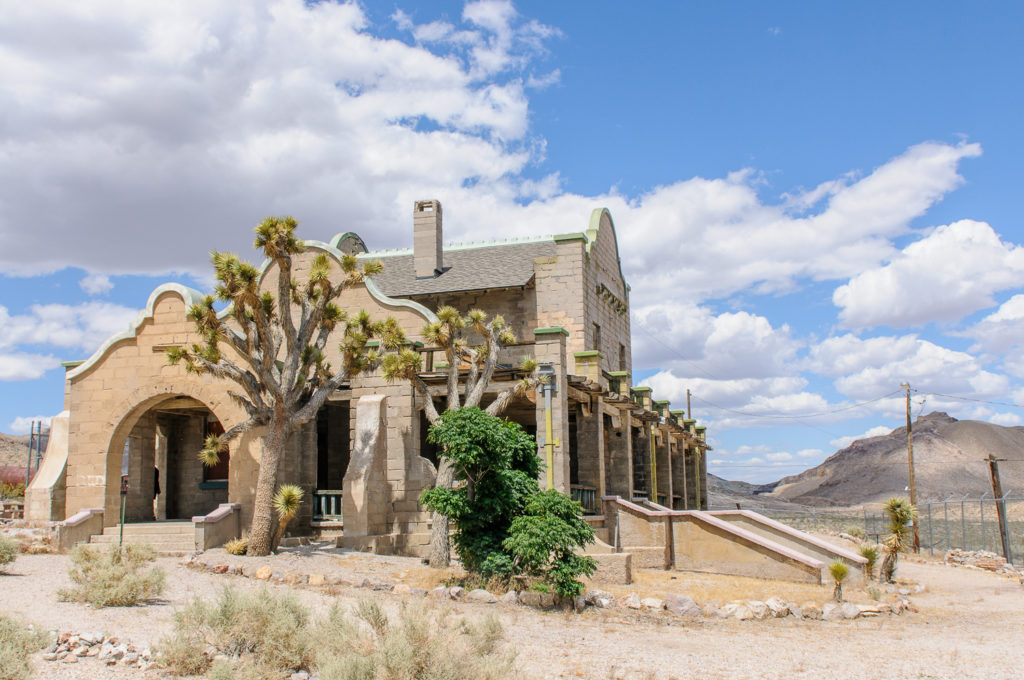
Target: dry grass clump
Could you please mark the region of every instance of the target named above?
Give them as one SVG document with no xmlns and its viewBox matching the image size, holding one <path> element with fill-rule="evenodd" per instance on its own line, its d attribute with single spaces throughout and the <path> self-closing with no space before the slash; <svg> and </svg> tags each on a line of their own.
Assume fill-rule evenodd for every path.
<svg viewBox="0 0 1024 680">
<path fill-rule="evenodd" d="M 0 680 L 26 680 L 31 677 L 31 666 L 29 660 L 31 654 L 46 646 L 50 636 L 32 627 L 27 628 L 9 616 L 0 613 Z"/>
<path fill-rule="evenodd" d="M 72 565 L 68 575 L 77 586 L 59 591 L 60 598 L 66 601 L 87 602 L 95 607 L 122 606 L 134 606 L 159 596 L 165 588 L 165 572 L 160 567 L 144 568 L 155 559 L 155 552 L 151 546 L 130 544 L 122 547 L 112 546 L 107 550 L 85 544 L 79 544 L 73 548 L 70 557 Z"/>
<path fill-rule="evenodd" d="M 244 555 L 248 549 L 249 539 L 247 534 L 240 537 L 230 540 L 224 544 L 224 548 L 227 553 L 233 555 Z"/>
<path fill-rule="evenodd" d="M 6 566 L 16 560 L 20 551 L 19 543 L 4 536 L 0 536 L 0 574 L 6 570 Z"/>
<path fill-rule="evenodd" d="M 176 614 L 174 633 L 160 643 L 160 657 L 171 672 L 182 675 L 206 674 L 215 680 L 278 679 L 300 669 L 314 673 L 322 680 L 495 680 L 512 677 L 514 656 L 503 651 L 503 630 L 495 617 L 470 622 L 422 602 L 404 609 L 393 622 L 374 600 L 361 600 L 353 612 L 334 606 L 322 620 L 312 621 L 308 609 L 291 593 L 278 593 L 264 589 L 244 593 L 226 587 L 214 603 L 196 599 Z"/>
</svg>

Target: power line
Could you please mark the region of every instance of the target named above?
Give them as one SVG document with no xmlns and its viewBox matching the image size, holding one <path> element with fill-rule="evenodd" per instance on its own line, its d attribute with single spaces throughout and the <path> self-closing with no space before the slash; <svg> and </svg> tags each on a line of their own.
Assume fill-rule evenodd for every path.
<svg viewBox="0 0 1024 680">
<path fill-rule="evenodd" d="M 1022 405 L 1010 402 L 1011 403 L 993 401 L 961 396 L 930 392 L 925 394 L 932 396 L 943 397 L 966 401 L 1011 407 L 1016 408 L 1024 408 Z"/>
<path fill-rule="evenodd" d="M 794 415 L 784 414 L 756 414 L 732 409 L 715 404 L 697 395 L 691 394 L 699 400 L 715 408 L 737 414 L 755 418 L 798 419 L 804 418 L 817 417 L 838 413 L 868 405 L 882 400 L 900 392 L 900 389 L 870 400 L 846 406 L 832 410 L 815 413 Z"/>
</svg>

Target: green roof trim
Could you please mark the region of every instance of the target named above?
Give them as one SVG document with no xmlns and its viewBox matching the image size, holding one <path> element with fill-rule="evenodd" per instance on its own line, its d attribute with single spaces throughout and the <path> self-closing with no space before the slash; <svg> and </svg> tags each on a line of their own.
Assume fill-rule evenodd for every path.
<svg viewBox="0 0 1024 680">
<path fill-rule="evenodd" d="M 85 362 L 85 360 L 73 360 L 61 362 L 61 366 L 66 369 L 70 369 L 79 366 Z"/>
<path fill-rule="evenodd" d="M 696 431 L 701 432 L 702 432 L 706 431 L 707 427 L 705 426 L 696 426 Z"/>
<path fill-rule="evenodd" d="M 576 233 L 569 233 L 554 235 L 553 239 L 556 243 L 560 242 L 581 241 L 586 243 L 590 240 L 585 233 L 578 232 Z"/>
<path fill-rule="evenodd" d="M 678 416 L 683 416 L 685 415 L 685 411 L 681 409 L 677 410 L 672 410 L 669 412 L 673 415 Z"/>
<path fill-rule="evenodd" d="M 633 393 L 634 392 L 638 392 L 647 393 L 652 392 L 652 388 L 647 386 L 641 386 L 632 388 Z"/>
<path fill-rule="evenodd" d="M 380 341 L 378 340 L 368 340 L 365 344 L 366 347 L 371 347 L 375 348 L 380 346 Z"/>
<path fill-rule="evenodd" d="M 613 371 L 607 373 L 610 377 L 617 378 L 626 378 L 631 377 L 631 373 L 628 371 Z"/>
<path fill-rule="evenodd" d="M 656 400 L 652 403 L 657 406 L 666 405 L 670 404 L 670 400 Z"/>
<path fill-rule="evenodd" d="M 534 335 L 540 335 L 561 334 L 567 337 L 569 336 L 569 332 L 565 329 L 561 327 L 550 327 L 548 328 L 538 328 L 534 330 Z"/>
<path fill-rule="evenodd" d="M 581 358 L 591 358 L 596 357 L 600 359 L 604 358 L 602 353 L 596 350 L 589 350 L 585 351 L 575 352 L 573 356 L 578 359 Z"/>
<path fill-rule="evenodd" d="M 696 419 L 684 419 L 684 424 L 688 425 L 692 425 L 696 423 Z"/>
</svg>

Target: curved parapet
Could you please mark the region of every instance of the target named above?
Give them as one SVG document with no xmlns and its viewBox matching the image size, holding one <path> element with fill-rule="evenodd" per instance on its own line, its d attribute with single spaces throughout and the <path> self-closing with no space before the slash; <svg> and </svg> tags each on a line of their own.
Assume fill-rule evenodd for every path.
<svg viewBox="0 0 1024 680">
<path fill-rule="evenodd" d="M 26 490 L 25 499 L 25 519 L 33 524 L 64 520 L 65 514 L 66 470 L 69 447 L 69 429 L 70 411 L 64 411 L 51 419 L 48 443 L 44 456 L 34 477 Z"/>
</svg>

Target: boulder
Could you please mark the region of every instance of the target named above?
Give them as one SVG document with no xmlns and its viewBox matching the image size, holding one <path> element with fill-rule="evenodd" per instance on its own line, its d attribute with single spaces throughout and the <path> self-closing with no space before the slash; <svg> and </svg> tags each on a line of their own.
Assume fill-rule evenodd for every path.
<svg viewBox="0 0 1024 680">
<path fill-rule="evenodd" d="M 671 594 L 666 598 L 665 605 L 666 609 L 673 614 L 679 616 L 695 617 L 701 615 L 701 609 L 693 599 L 686 595 L 678 594 Z"/>
<path fill-rule="evenodd" d="M 755 600 L 747 603 L 754 615 L 754 618 L 758 620 L 763 620 L 770 617 L 774 614 L 765 602 Z"/>
<path fill-rule="evenodd" d="M 444 586 L 438 586 L 429 591 L 429 596 L 433 598 L 441 600 L 445 600 L 450 599 L 450 594 L 448 588 Z"/>
<path fill-rule="evenodd" d="M 227 574 L 229 570 L 229 565 L 225 564 L 219 564 L 211 567 L 211 572 L 215 574 Z"/>
<path fill-rule="evenodd" d="M 269 565 L 264 565 L 258 568 L 254 573 L 254 578 L 261 580 L 266 580 L 270 578 L 273 572 Z"/>
<path fill-rule="evenodd" d="M 465 588 L 458 586 L 452 586 L 449 590 L 450 597 L 455 600 L 459 600 L 464 598 L 466 596 L 467 592 Z"/>
<path fill-rule="evenodd" d="M 804 618 L 818 620 L 822 618 L 824 610 L 815 603 L 811 601 L 808 601 L 800 605 Z"/>
<path fill-rule="evenodd" d="M 795 603 L 790 602 L 786 605 L 788 609 L 790 614 L 794 617 L 799 619 L 804 617 L 804 611 L 800 606 Z"/>
<path fill-rule="evenodd" d="M 639 597 L 636 593 L 631 593 L 620 598 L 618 602 L 619 605 L 626 608 L 637 610 L 641 609 L 643 605 Z"/>
<path fill-rule="evenodd" d="M 770 609 L 772 616 L 778 618 L 787 617 L 790 613 L 790 608 L 788 604 L 776 597 L 772 597 L 765 601 L 766 606 Z"/>
<path fill-rule="evenodd" d="M 858 618 L 861 614 L 861 608 L 859 605 L 849 602 L 843 602 L 840 607 L 844 618 L 849 619 L 853 619 Z"/>
<path fill-rule="evenodd" d="M 739 620 L 750 620 L 755 618 L 754 611 L 745 603 L 741 602 L 726 604 L 721 610 L 726 617 L 730 617 Z"/>
<path fill-rule="evenodd" d="M 409 585 L 405 584 L 398 584 L 393 588 L 392 592 L 397 595 L 412 595 L 412 589 Z"/>
<path fill-rule="evenodd" d="M 498 599 L 495 595 L 484 589 L 474 589 L 465 596 L 466 601 L 481 603 L 490 604 L 498 603 Z"/>
<path fill-rule="evenodd" d="M 641 603 L 644 608 L 655 611 L 661 611 L 665 609 L 665 601 L 658 598 L 642 598 Z"/>
<path fill-rule="evenodd" d="M 321 586 L 325 585 L 326 581 L 326 577 L 322 574 L 316 573 L 312 573 L 308 575 L 308 585 L 313 586 Z"/>
<path fill-rule="evenodd" d="M 505 593 L 500 599 L 502 603 L 511 605 L 518 604 L 520 602 L 517 591 L 512 590 Z"/>
<path fill-rule="evenodd" d="M 842 607 L 834 603 L 830 602 L 823 605 L 821 611 L 821 616 L 822 620 L 831 621 L 837 621 L 846 618 L 844 613 Z"/>
</svg>

